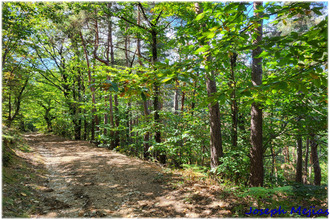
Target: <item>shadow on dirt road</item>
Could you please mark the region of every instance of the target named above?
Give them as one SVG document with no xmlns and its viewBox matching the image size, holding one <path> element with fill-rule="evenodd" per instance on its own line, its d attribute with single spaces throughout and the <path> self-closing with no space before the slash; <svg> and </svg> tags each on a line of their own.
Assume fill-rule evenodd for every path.
<svg viewBox="0 0 330 220">
<path fill-rule="evenodd" d="M 214 186 L 213 190 L 198 184 L 182 189 L 173 189 L 168 182 L 181 177 L 170 176 L 162 172 L 162 168 L 154 163 L 133 158 L 102 148 L 98 148 L 85 141 L 74 141 L 51 135 L 36 134 L 32 133 L 24 136 L 30 146 L 41 155 L 48 172 L 48 179 L 45 185 L 46 189 L 43 204 L 43 213 L 34 217 L 108 217 L 219 217 L 230 216 L 229 203 L 219 200 L 220 189 Z"/>
</svg>

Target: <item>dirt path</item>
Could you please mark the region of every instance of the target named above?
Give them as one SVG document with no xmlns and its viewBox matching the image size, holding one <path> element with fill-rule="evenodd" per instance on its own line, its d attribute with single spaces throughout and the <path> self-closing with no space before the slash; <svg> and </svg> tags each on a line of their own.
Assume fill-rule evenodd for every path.
<svg viewBox="0 0 330 220">
<path fill-rule="evenodd" d="M 98 148 L 84 141 L 73 141 L 52 135 L 28 134 L 24 136 L 28 143 L 44 162 L 48 172 L 47 176 L 48 180 L 44 184 L 43 213 L 34 217 L 150 217 L 217 217 L 232 216 L 230 204 L 221 200 L 221 189 L 217 186 L 211 188 L 196 183 L 184 188 L 173 188 L 174 177 L 163 173 L 161 168 L 156 164 L 129 157 L 103 148 Z M 41 159 L 37 157 L 33 159 Z"/>
</svg>

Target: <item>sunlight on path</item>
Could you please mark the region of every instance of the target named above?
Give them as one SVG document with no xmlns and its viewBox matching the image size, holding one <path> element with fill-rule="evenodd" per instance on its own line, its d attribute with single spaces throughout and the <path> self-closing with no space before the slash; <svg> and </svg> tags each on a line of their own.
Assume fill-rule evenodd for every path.
<svg viewBox="0 0 330 220">
<path fill-rule="evenodd" d="M 207 217 L 217 213 L 217 216 L 227 215 L 231 212 L 225 208 L 228 204 L 217 200 L 207 189 L 197 185 L 185 191 L 183 189 L 175 190 L 169 188 L 162 180 L 158 181 L 159 177 L 163 177 L 162 169 L 154 163 L 148 162 L 133 158 L 102 148 L 98 148 L 84 141 L 70 141 L 63 138 L 51 135 L 29 134 L 24 137 L 34 149 L 35 148 L 42 156 L 48 171 L 48 180 L 47 187 L 50 189 L 45 200 L 45 205 L 49 207 L 45 214 L 37 217 L 48 217 L 52 218 L 57 217 Z"/>
</svg>

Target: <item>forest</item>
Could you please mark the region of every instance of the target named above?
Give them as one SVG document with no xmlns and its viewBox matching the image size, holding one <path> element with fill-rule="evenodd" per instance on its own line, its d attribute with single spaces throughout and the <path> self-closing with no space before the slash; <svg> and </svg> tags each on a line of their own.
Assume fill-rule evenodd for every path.
<svg viewBox="0 0 330 220">
<path fill-rule="evenodd" d="M 106 155 L 110 152 L 119 153 L 154 164 L 169 173 L 177 172 L 190 173 L 188 182 L 209 180 L 208 184 L 223 187 L 232 195 L 250 198 L 249 203 L 229 209 L 231 214 L 223 215 L 213 210 L 209 216 L 220 217 L 224 216 L 255 217 L 261 208 L 287 207 L 288 215 L 277 215 L 295 217 L 328 215 L 327 200 L 328 168 L 328 91 L 328 2 L 157 2 L 2 2 L 2 164 L 4 168 L 14 166 L 19 155 L 15 140 L 25 147 L 27 142 L 32 145 L 37 142 L 29 140 L 30 135 L 46 135 L 51 141 L 55 137 L 75 143 L 89 143 Z M 14 206 L 16 199 L 11 199 L 3 188 L 3 208 Z M 290 212 L 292 205 L 315 210 L 309 215 L 299 211 Z M 3 170 L 4 183 L 10 186 L 15 175 Z M 189 197 L 188 202 L 207 201 L 207 196 Z M 153 178 L 160 181 L 167 179 L 162 175 Z M 20 197 L 28 197 L 27 192 L 21 192 Z M 204 215 L 188 216 L 177 214 L 182 217 L 199 217 Z"/>
</svg>

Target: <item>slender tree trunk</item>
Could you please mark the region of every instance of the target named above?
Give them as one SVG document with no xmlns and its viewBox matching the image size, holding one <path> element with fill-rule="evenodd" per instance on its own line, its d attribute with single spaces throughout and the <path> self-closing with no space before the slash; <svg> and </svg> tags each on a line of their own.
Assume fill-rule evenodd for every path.
<svg viewBox="0 0 330 220">
<path fill-rule="evenodd" d="M 292 150 L 291 154 L 292 152 L 292 162 L 290 163 L 295 164 L 296 162 L 296 158 L 297 158 L 295 153 L 297 152 L 294 150 Z"/>
<path fill-rule="evenodd" d="M 104 117 L 104 127 L 105 125 L 103 132 L 104 136 L 108 135 L 107 134 L 107 130 L 106 126 L 108 123 L 108 114 L 105 114 Z M 105 97 L 105 101 L 104 99 L 105 103 L 105 109 L 109 108 L 108 107 L 107 102 L 108 104 L 108 97 Z"/>
<path fill-rule="evenodd" d="M 185 97 L 185 93 L 186 92 L 182 91 L 181 104 L 181 111 L 183 115 L 184 109 Z M 184 83 L 183 86 L 184 88 L 186 85 L 186 83 Z"/>
<path fill-rule="evenodd" d="M 81 89 L 81 82 L 79 69 L 78 68 L 78 73 L 76 77 L 77 87 L 77 93 L 74 88 L 73 90 L 74 99 L 75 103 L 71 104 L 74 109 L 74 123 L 75 129 L 74 127 L 75 133 L 75 140 L 81 140 L 81 120 L 79 116 L 80 116 L 80 110 L 79 106 L 81 99 L 81 93 L 80 95 Z M 74 87 L 76 86 L 74 83 Z"/>
<path fill-rule="evenodd" d="M 146 132 L 144 135 L 144 159 L 146 160 L 150 159 L 150 155 L 151 157 L 149 150 L 150 145 L 149 144 L 149 136 L 150 136 L 149 132 Z M 150 113 L 148 109 L 148 103 L 147 101 L 143 101 L 144 113 L 145 117 L 149 117 L 148 116 Z"/>
<path fill-rule="evenodd" d="M 304 172 L 305 170 L 304 184 L 307 184 L 308 182 L 308 178 L 307 180 L 308 174 L 308 165 L 309 149 L 309 139 L 307 136 L 306 142 L 306 146 L 305 157 Z"/>
<path fill-rule="evenodd" d="M 298 135 L 297 138 L 297 157 L 296 162 L 297 160 L 296 167 L 296 176 L 295 181 L 301 183 L 302 183 L 302 139 L 301 135 Z"/>
<path fill-rule="evenodd" d="M 84 123 L 84 132 L 83 139 L 86 140 L 87 140 L 88 136 L 88 128 L 87 130 L 88 126 L 86 116 L 84 116 L 84 121 L 83 119 Z M 86 111 L 84 108 L 84 115 L 86 115 Z"/>
<path fill-rule="evenodd" d="M 131 142 L 130 141 L 130 121 L 129 123 L 130 119 L 131 103 L 130 100 L 127 104 L 127 111 L 125 112 L 126 114 L 127 119 L 126 128 L 126 135 L 127 143 Z M 131 68 L 133 64 L 133 61 L 130 63 L 128 51 L 130 47 L 130 37 L 128 34 L 125 39 L 125 50 L 126 66 L 129 68 Z M 127 31 L 129 26 L 127 22 L 126 25 L 126 31 Z"/>
<path fill-rule="evenodd" d="M 222 141 L 221 131 L 220 114 L 219 105 L 217 101 L 215 104 L 211 103 L 208 106 L 209 110 L 210 128 L 210 145 L 211 161 L 211 165 L 210 163 L 211 168 L 215 168 L 220 165 L 219 160 L 219 158 L 223 156 Z M 213 77 L 207 76 L 206 85 L 207 87 L 208 97 L 211 97 L 217 92 L 216 85 L 215 81 Z"/>
<path fill-rule="evenodd" d="M 311 136 L 310 142 L 311 148 L 311 153 L 313 165 L 314 171 L 314 185 L 320 185 L 321 183 L 321 171 L 319 163 L 318 155 L 317 150 L 318 145 L 315 139 L 315 134 L 311 134 L 310 136 Z"/>
<path fill-rule="evenodd" d="M 237 132 L 238 122 L 238 109 L 236 97 L 236 82 L 235 78 L 234 69 L 236 67 L 236 63 L 237 55 L 235 52 L 231 57 L 231 79 L 230 86 L 232 90 L 231 97 L 231 110 L 232 124 L 231 133 L 232 145 L 233 149 L 236 149 L 237 148 L 238 130 Z"/>
<path fill-rule="evenodd" d="M 270 144 L 271 145 L 272 161 L 272 167 L 271 176 L 274 177 L 275 177 L 275 181 L 277 182 L 277 176 L 276 161 L 276 157 L 275 152 L 272 141 Z"/>
<path fill-rule="evenodd" d="M 11 90 L 9 86 L 9 96 L 8 99 L 9 97 L 8 110 L 9 110 L 8 119 L 7 118 L 8 122 L 8 124 L 7 122 L 9 129 L 11 126 L 12 112 L 11 96 L 11 91 L 10 90 Z"/>
<path fill-rule="evenodd" d="M 156 126 L 155 139 L 156 143 L 161 143 L 161 136 L 160 127 L 159 129 L 160 123 L 161 123 L 159 114 L 160 106 L 159 99 L 160 91 L 159 84 L 156 79 L 156 81 L 154 83 L 154 119 Z M 154 66 L 158 60 L 157 49 L 157 32 L 153 29 L 151 30 L 152 42 L 152 62 Z M 158 151 L 160 152 L 156 152 L 157 158 L 160 163 L 165 164 L 166 162 L 166 157 L 165 152 Z"/>
<path fill-rule="evenodd" d="M 178 87 L 179 85 L 178 81 L 176 81 L 175 91 L 174 96 L 174 114 L 178 114 L 178 99 L 179 91 Z"/>
<path fill-rule="evenodd" d="M 98 125 L 98 117 L 97 119 L 95 104 L 96 104 L 95 95 L 95 89 L 92 85 L 90 88 L 92 95 L 92 102 L 93 106 L 92 111 L 92 115 L 94 116 L 92 120 L 91 127 L 91 140 L 95 140 L 95 126 Z M 80 35 L 84 50 L 84 52 L 87 64 L 88 76 L 88 81 L 90 85 L 92 84 L 92 80 L 90 66 L 89 60 L 85 43 L 82 33 L 81 31 L 80 34 Z"/>
<path fill-rule="evenodd" d="M 210 132 L 210 165 L 212 169 L 215 168 L 220 165 L 219 160 L 219 158 L 223 156 L 221 128 L 220 115 L 219 104 L 216 100 L 216 102 L 209 103 L 208 107 L 209 109 Z M 206 72 L 206 85 L 208 96 L 209 97 L 213 97 L 217 92 L 214 70 L 210 72 Z M 201 8 L 199 3 L 195 3 L 195 13 L 198 14 L 203 13 L 203 9 Z M 208 63 L 207 65 L 210 65 L 212 63 L 212 59 L 211 55 L 207 55 L 206 59 Z M 201 28 L 204 29 L 206 25 L 202 25 Z M 201 42 L 202 45 L 205 42 Z"/>
<path fill-rule="evenodd" d="M 313 158 L 312 155 L 313 157 L 312 153 L 310 153 L 310 157 L 309 162 L 310 163 L 309 170 L 309 176 L 308 174 L 309 183 L 313 182 L 311 181 L 312 175 L 313 162 Z M 313 148 L 311 146 L 312 142 L 311 144 L 311 140 L 309 140 L 310 147 Z M 311 152 L 312 150 L 311 148 Z"/>
<path fill-rule="evenodd" d="M 192 100 L 191 107 L 191 111 L 192 117 L 194 115 L 195 101 L 195 97 L 197 86 L 197 80 L 194 80 L 194 88 L 192 94 Z"/>
<path fill-rule="evenodd" d="M 251 108 L 251 138 L 250 136 L 251 141 L 250 158 L 251 162 L 250 173 L 250 182 L 251 186 L 263 186 L 264 173 L 263 160 L 263 155 L 262 132 L 262 111 L 261 107 L 259 103 L 253 102 Z M 261 85 L 262 81 L 262 58 L 254 58 L 261 54 L 263 49 L 259 46 L 252 51 L 252 80 L 253 86 Z M 262 40 L 262 36 L 263 32 L 262 33 L 263 20 L 259 19 L 258 23 L 258 27 L 255 28 L 255 32 L 258 36 L 254 41 L 254 45 L 258 45 Z M 254 16 L 261 18 L 261 15 L 256 11 L 261 5 L 262 7 L 262 2 L 254 2 Z"/>
<path fill-rule="evenodd" d="M 116 147 L 115 142 L 115 135 L 113 130 L 115 127 L 113 113 L 113 98 L 111 93 L 110 92 L 109 99 L 109 106 L 110 110 L 109 114 L 109 118 L 112 130 L 111 128 L 110 133 L 110 135 L 112 139 L 110 143 L 110 149 L 114 149 Z"/>
<path fill-rule="evenodd" d="M 76 92 L 74 87 L 72 90 L 73 100 L 74 101 L 70 101 L 69 106 L 70 104 L 70 112 L 72 120 L 74 127 L 74 138 L 75 140 L 79 140 L 79 136 L 77 135 L 79 135 L 78 126 L 77 113 L 76 98 L 77 100 L 76 96 Z"/>
<path fill-rule="evenodd" d="M 112 137 L 112 140 L 110 144 L 110 148 L 113 149 L 116 147 L 116 140 L 117 138 L 114 131 L 112 130 L 115 128 L 114 119 L 113 103 L 113 99 L 112 92 L 110 92 L 109 97 L 109 118 L 111 126 L 110 136 Z M 108 28 L 109 30 L 108 37 L 108 41 L 109 43 L 108 48 L 110 48 L 110 63 L 112 67 L 113 67 L 115 63 L 114 56 L 114 51 L 112 33 L 112 23 L 109 18 Z M 111 8 L 112 3 L 108 3 L 108 8 Z M 110 77 L 107 79 L 110 80 Z"/>
<path fill-rule="evenodd" d="M 106 56 L 108 61 L 109 59 L 110 49 L 112 45 L 112 27 L 110 19 L 111 19 L 108 15 L 108 37 L 107 41 Z M 108 113 L 105 113 L 104 116 L 104 129 L 103 133 L 106 137 L 107 133 L 107 129 L 106 126 L 108 123 Z M 105 109 L 109 108 L 107 104 L 109 100 L 110 99 L 111 92 L 108 93 L 110 93 L 107 98 L 106 96 L 105 99 Z M 108 3 L 108 8 L 112 7 L 111 6 L 111 3 Z M 107 77 L 107 80 L 110 80 L 110 77 Z"/>
<path fill-rule="evenodd" d="M 115 108 L 114 106 L 115 118 L 115 122 L 116 128 L 119 128 L 119 117 L 118 113 L 119 115 L 118 106 L 118 96 L 116 93 L 114 96 L 114 100 Z M 115 131 L 115 146 L 117 146 L 115 147 L 120 146 L 120 144 L 119 131 L 117 131 L 119 130 Z"/>
<path fill-rule="evenodd" d="M 143 155 L 145 160 L 146 160 L 150 159 L 150 155 L 151 157 L 149 150 L 150 145 L 149 144 L 149 139 L 150 135 L 148 131 L 144 135 L 144 150 Z M 138 62 L 140 66 L 143 66 L 141 52 L 141 44 L 140 35 L 138 32 L 137 37 L 137 48 Z M 148 106 L 148 100 L 143 100 L 143 108 L 145 117 L 148 117 L 149 113 L 150 114 Z M 137 24 L 140 25 L 141 21 L 141 16 L 140 11 L 138 11 L 137 16 Z"/>
</svg>

